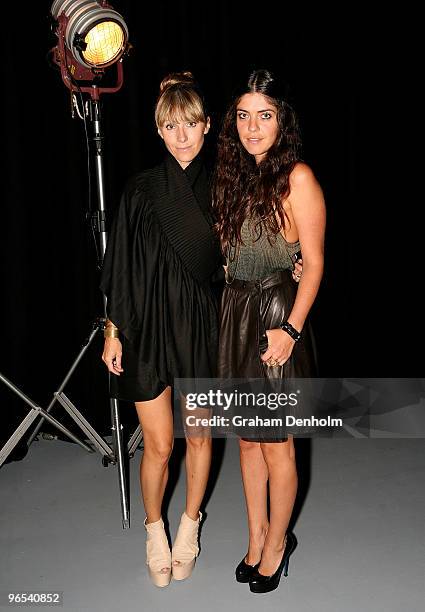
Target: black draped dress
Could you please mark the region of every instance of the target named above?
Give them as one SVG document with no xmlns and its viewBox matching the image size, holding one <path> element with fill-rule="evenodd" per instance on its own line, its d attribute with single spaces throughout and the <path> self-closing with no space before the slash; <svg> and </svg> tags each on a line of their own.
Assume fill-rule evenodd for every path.
<svg viewBox="0 0 425 612">
<path fill-rule="evenodd" d="M 223 276 L 219 243 L 213 232 L 207 171 L 199 154 L 184 171 L 172 155 L 168 154 L 163 163 L 130 179 L 125 189 L 108 238 L 100 286 L 107 298 L 108 318 L 119 328 L 123 349 L 122 365 L 124 372 L 119 376 L 111 375 L 111 396 L 130 401 L 146 401 L 156 397 L 177 378 L 208 378 L 216 376 L 218 333 L 218 308 L 217 297 Z"/>
</svg>

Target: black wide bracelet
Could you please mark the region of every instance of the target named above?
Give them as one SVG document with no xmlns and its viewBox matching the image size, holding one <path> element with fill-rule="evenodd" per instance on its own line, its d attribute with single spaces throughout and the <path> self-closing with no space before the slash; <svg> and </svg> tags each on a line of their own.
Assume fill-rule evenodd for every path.
<svg viewBox="0 0 425 612">
<path fill-rule="evenodd" d="M 280 326 L 280 328 L 289 334 L 296 342 L 300 340 L 301 336 L 301 333 L 296 330 L 289 322 L 285 321 Z"/>
</svg>

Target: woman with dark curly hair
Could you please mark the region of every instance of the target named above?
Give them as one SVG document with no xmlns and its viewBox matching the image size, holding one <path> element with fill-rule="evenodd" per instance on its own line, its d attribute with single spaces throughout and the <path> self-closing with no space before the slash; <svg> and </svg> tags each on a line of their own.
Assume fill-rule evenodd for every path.
<svg viewBox="0 0 425 612">
<path fill-rule="evenodd" d="M 314 352 L 307 317 L 317 294 L 323 273 L 324 251 L 325 209 L 322 191 L 310 167 L 301 161 L 299 156 L 300 140 L 295 114 L 280 92 L 275 78 L 268 70 L 255 70 L 234 100 L 226 114 L 219 139 L 218 156 L 213 188 L 213 205 L 217 229 L 227 261 L 226 284 L 222 297 L 219 345 L 218 376 L 222 378 L 255 378 L 275 380 L 314 376 Z M 293 438 L 291 434 L 271 436 L 258 430 L 253 437 L 240 439 L 240 461 L 248 515 L 249 539 L 248 553 L 235 570 L 238 582 L 249 582 L 251 591 L 261 593 L 277 589 L 282 571 L 287 575 L 289 557 L 296 545 L 295 537 L 288 529 L 297 491 L 297 476 Z M 302 251 L 303 271 L 298 288 L 290 276 L 294 260 Z"/>
</svg>

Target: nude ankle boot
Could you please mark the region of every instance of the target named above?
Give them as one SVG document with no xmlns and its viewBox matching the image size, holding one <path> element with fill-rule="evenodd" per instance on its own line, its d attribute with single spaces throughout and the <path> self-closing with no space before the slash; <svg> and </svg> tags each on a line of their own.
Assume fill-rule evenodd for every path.
<svg viewBox="0 0 425 612">
<path fill-rule="evenodd" d="M 193 520 L 184 512 L 182 515 L 176 538 L 172 550 L 172 572 L 174 580 L 182 580 L 187 578 L 191 575 L 195 562 L 195 560 L 199 553 L 198 538 L 199 525 L 202 519 L 201 511 L 197 520 Z"/>
<path fill-rule="evenodd" d="M 144 524 L 147 532 L 146 549 L 147 558 L 146 563 L 148 567 L 151 580 L 157 587 L 165 587 L 170 583 L 171 577 L 171 554 L 162 518 L 155 522 L 147 524 L 147 518 L 145 518 Z"/>
</svg>

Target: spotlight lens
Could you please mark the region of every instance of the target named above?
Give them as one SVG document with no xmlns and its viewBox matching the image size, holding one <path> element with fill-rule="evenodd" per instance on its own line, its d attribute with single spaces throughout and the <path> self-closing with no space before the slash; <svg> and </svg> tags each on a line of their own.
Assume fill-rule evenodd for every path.
<svg viewBox="0 0 425 612">
<path fill-rule="evenodd" d="M 125 36 L 123 30 L 119 24 L 113 21 L 104 21 L 91 28 L 85 37 L 84 40 L 87 45 L 86 49 L 82 51 L 82 55 L 88 64 L 99 66 L 107 64 L 115 60 L 121 53 L 124 47 L 125 41 Z"/>
</svg>

